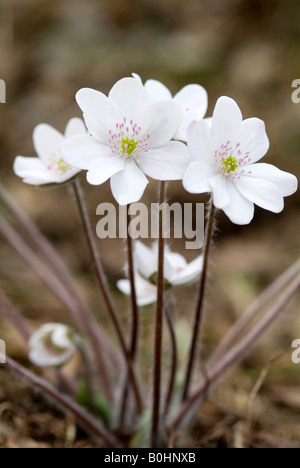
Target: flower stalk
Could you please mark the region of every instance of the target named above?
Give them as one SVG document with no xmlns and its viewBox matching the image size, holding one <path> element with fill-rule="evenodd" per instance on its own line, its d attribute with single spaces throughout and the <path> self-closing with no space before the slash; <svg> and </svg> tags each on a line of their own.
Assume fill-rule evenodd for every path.
<svg viewBox="0 0 300 468">
<path fill-rule="evenodd" d="M 35 225 L 24 213 L 0 184 L 0 200 L 8 212 L 11 216 L 11 220 L 17 227 L 19 232 L 22 232 L 27 235 L 29 241 L 34 247 L 35 252 L 40 252 L 43 256 L 55 274 L 60 280 L 67 290 L 76 304 L 76 308 L 73 309 L 75 319 L 78 325 L 83 326 L 85 330 L 94 329 L 96 334 L 99 348 L 104 347 L 116 366 L 120 367 L 120 358 L 116 350 L 111 344 L 102 331 L 99 325 L 95 321 L 90 311 L 86 306 L 69 272 L 56 251 Z"/>
<path fill-rule="evenodd" d="M 157 303 L 156 312 L 155 333 L 154 356 L 153 387 L 152 425 L 151 428 L 151 447 L 155 448 L 159 445 L 161 408 L 161 369 L 162 349 L 163 327 L 164 299 L 165 288 L 164 269 L 164 258 L 165 244 L 163 222 L 163 213 L 161 209 L 159 212 L 159 236 L 158 259 L 157 290 Z M 165 202 L 166 194 L 166 182 L 160 182 L 159 187 L 159 201 L 160 207 Z"/>
<path fill-rule="evenodd" d="M 138 412 L 142 412 L 143 405 L 141 393 L 135 370 L 131 361 L 131 357 L 126 342 L 121 323 L 112 300 L 110 294 L 105 275 L 100 257 L 99 257 L 93 233 L 91 228 L 90 221 L 86 208 L 80 184 L 77 178 L 71 185 L 79 212 L 83 230 L 91 258 L 99 288 L 101 292 L 109 315 L 111 319 L 121 346 L 122 353 L 128 368 L 128 373 L 133 389 L 137 406 Z"/>
<path fill-rule="evenodd" d="M 135 270 L 134 259 L 133 244 L 131 234 L 129 231 L 131 217 L 129 214 L 129 206 L 127 212 L 127 247 L 128 267 L 130 287 L 131 297 L 131 327 L 130 350 L 130 358 L 133 365 L 136 357 L 138 343 L 139 325 L 139 310 L 137 301 L 137 297 L 135 277 Z M 129 380 L 128 371 L 125 377 L 124 386 L 121 395 L 120 425 L 123 425 L 128 402 L 129 392 L 129 386 L 130 380 Z"/>
<path fill-rule="evenodd" d="M 168 305 L 167 303 L 164 309 L 165 313 L 165 318 L 167 325 L 169 333 L 170 345 L 170 370 L 169 379 L 164 407 L 163 414 L 164 420 L 166 420 L 168 416 L 171 405 L 175 387 L 177 366 L 178 366 L 178 352 L 177 347 L 176 336 L 174 326 L 174 321 L 173 312 L 172 308 L 170 304 L 170 298 Z"/>
<path fill-rule="evenodd" d="M 209 208 L 209 212 L 206 230 L 203 257 L 203 268 L 200 279 L 199 293 L 193 325 L 193 331 L 187 365 L 182 397 L 183 402 L 188 396 L 193 376 L 199 339 L 199 333 L 200 335 L 203 319 L 203 310 L 207 280 L 209 261 L 209 256 L 213 233 L 215 214 L 215 209 L 212 197 L 211 199 Z"/>
<path fill-rule="evenodd" d="M 1 217 L 0 230 L 9 243 L 32 269 L 33 269 L 43 282 L 67 308 L 75 317 L 78 317 L 79 313 L 77 302 L 75 302 L 73 298 L 61 282 L 45 266 L 39 258 L 21 238 L 17 233 L 3 217 Z M 86 325 L 88 328 L 86 330 L 90 337 L 99 373 L 102 377 L 103 375 L 104 364 L 101 351 L 102 345 L 99 349 L 99 334 L 97 334 L 97 329 L 94 322 L 90 321 L 86 321 Z"/>
</svg>

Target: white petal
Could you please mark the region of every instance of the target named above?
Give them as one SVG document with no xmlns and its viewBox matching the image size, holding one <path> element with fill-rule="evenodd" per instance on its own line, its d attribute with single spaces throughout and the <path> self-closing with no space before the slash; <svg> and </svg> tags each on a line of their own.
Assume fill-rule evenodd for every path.
<svg viewBox="0 0 300 468">
<path fill-rule="evenodd" d="M 110 137 L 109 130 L 110 130 L 107 125 L 107 122 L 103 123 L 104 122 L 100 122 L 85 112 L 83 115 L 86 126 L 88 129 L 88 133 L 91 135 L 100 142 L 104 144 L 108 144 Z"/>
<path fill-rule="evenodd" d="M 150 136 L 148 143 L 149 147 L 159 147 L 172 139 L 178 130 L 183 118 L 183 113 L 178 105 L 171 101 L 164 102 L 153 103 L 146 107 L 144 110 L 140 125 L 142 129 L 143 137 Z"/>
<path fill-rule="evenodd" d="M 200 256 L 186 266 L 182 271 L 178 273 L 172 284 L 175 286 L 176 285 L 182 285 L 190 283 L 196 281 L 199 277 L 203 267 L 203 258 L 204 257 Z"/>
<path fill-rule="evenodd" d="M 60 184 L 65 182 L 71 179 L 81 172 L 81 169 L 75 168 L 73 168 L 65 173 L 61 173 L 63 174 L 57 176 L 57 178 L 56 183 Z"/>
<path fill-rule="evenodd" d="M 89 165 L 87 176 L 87 181 L 92 185 L 101 185 L 113 176 L 121 171 L 124 171 L 125 163 L 123 159 L 118 156 L 113 156 L 115 157 L 110 157 L 96 160 Z"/>
<path fill-rule="evenodd" d="M 139 125 L 140 120 L 143 114 L 145 107 L 149 105 L 150 101 L 143 85 L 139 81 L 134 78 L 123 78 L 114 85 L 109 94 L 109 99 L 114 104 L 116 112 L 115 117 L 120 124 L 125 116 L 129 122 L 132 118 L 132 120 Z"/>
<path fill-rule="evenodd" d="M 114 197 L 119 204 L 124 205 L 134 203 L 139 201 L 143 195 L 145 189 L 149 182 L 145 176 L 134 161 L 130 160 L 131 161 L 126 161 L 124 170 L 114 175 L 111 179 L 111 189 Z"/>
<path fill-rule="evenodd" d="M 231 182 L 227 180 L 227 179 L 223 174 L 219 174 L 219 175 L 209 180 L 209 183 L 212 189 L 213 195 L 213 202 L 216 207 L 220 209 L 224 209 L 230 203 L 230 199 L 228 191 L 228 186 Z"/>
<path fill-rule="evenodd" d="M 165 255 L 168 260 L 174 269 L 174 270 L 181 269 L 185 269 L 187 265 L 187 262 L 185 258 L 181 255 L 177 253 L 173 252 L 167 252 L 166 255 Z"/>
<path fill-rule="evenodd" d="M 168 88 L 162 83 L 156 80 L 150 79 L 152 80 L 147 80 L 144 85 L 147 93 L 150 99 L 154 101 L 167 101 L 172 99 L 172 95 Z"/>
<path fill-rule="evenodd" d="M 108 98 L 102 93 L 98 91 L 92 89 L 86 88 L 82 88 L 76 95 L 76 99 L 79 106 L 83 112 L 92 118 L 92 119 L 100 124 L 100 126 L 103 126 L 109 130 L 111 124 Z M 88 122 L 86 121 L 86 122 L 88 126 Z"/>
<path fill-rule="evenodd" d="M 169 251 L 170 252 L 166 251 L 165 256 L 165 270 L 164 274 L 166 279 L 168 280 L 170 284 L 174 284 L 174 280 L 175 281 L 179 271 L 181 271 L 185 269 L 187 265 L 185 258 L 181 255 L 177 253 Z"/>
<path fill-rule="evenodd" d="M 139 83 L 143 84 L 142 80 L 140 76 L 141 75 L 139 75 L 136 73 L 132 73 L 132 77 L 136 79 L 136 81 L 137 79 Z"/>
<path fill-rule="evenodd" d="M 155 303 L 157 299 L 157 287 L 148 282 L 144 280 L 138 275 L 136 275 L 135 280 L 137 299 L 138 305 L 141 307 Z M 129 296 L 131 293 L 131 286 L 129 280 L 121 280 L 117 282 L 118 289 L 124 294 Z"/>
<path fill-rule="evenodd" d="M 92 137 L 88 136 L 78 135 L 66 140 L 62 147 L 62 154 L 65 161 L 72 166 L 87 170 L 91 164 L 100 159 L 112 157 L 114 156 L 112 152 L 109 147 L 100 143 Z"/>
<path fill-rule="evenodd" d="M 182 122 L 174 138 L 178 140 L 186 142 L 187 140 L 187 130 L 191 123 L 198 120 L 197 112 L 195 111 L 184 112 Z"/>
<path fill-rule="evenodd" d="M 38 367 L 55 367 L 60 366 L 65 363 L 71 358 L 73 354 L 73 350 L 69 350 L 65 352 L 57 354 L 55 353 L 51 354 L 51 351 L 49 351 L 45 348 L 46 349 L 32 349 L 29 354 L 29 358 L 32 364 Z"/>
<path fill-rule="evenodd" d="M 232 222 L 239 225 L 245 225 L 249 224 L 252 220 L 254 215 L 254 204 L 243 196 L 236 188 L 233 182 L 228 184 L 228 190 L 230 198 L 230 203 L 226 208 L 222 209 Z"/>
<path fill-rule="evenodd" d="M 212 166 L 197 161 L 193 161 L 189 166 L 185 174 L 183 181 L 183 185 L 186 190 L 191 193 L 204 193 L 211 192 L 211 187 L 208 180 L 218 175 L 216 169 Z"/>
<path fill-rule="evenodd" d="M 187 130 L 187 142 L 189 150 L 193 158 L 198 161 L 208 164 L 215 167 L 214 153 L 213 146 L 210 135 L 210 127 L 208 123 L 204 120 L 199 121 L 195 121 L 190 124 Z"/>
<path fill-rule="evenodd" d="M 250 153 L 249 157 L 251 158 L 251 164 L 261 159 L 268 152 L 270 144 L 266 133 L 264 121 L 256 118 L 252 118 L 243 121 L 240 130 L 237 135 L 234 144 L 240 143 L 240 149 L 243 154 L 248 152 Z"/>
<path fill-rule="evenodd" d="M 135 259 L 136 267 L 139 272 L 143 277 L 147 279 L 151 277 L 157 270 L 157 258 L 154 257 L 153 249 L 149 248 L 139 241 L 135 242 Z"/>
<path fill-rule="evenodd" d="M 254 177 L 260 179 L 265 179 L 274 184 L 280 191 L 283 197 L 289 196 L 293 194 L 297 191 L 298 187 L 298 182 L 297 178 L 293 175 L 289 173 L 282 171 L 276 167 L 272 165 L 263 163 L 259 163 L 247 167 L 247 171 L 251 171 L 251 175 L 247 175 L 250 177 Z"/>
<path fill-rule="evenodd" d="M 52 343 L 57 347 L 61 349 L 73 349 L 75 348 L 73 343 L 70 339 L 69 334 L 70 330 L 67 326 L 61 325 L 56 328 L 53 332 L 51 338 Z"/>
<path fill-rule="evenodd" d="M 85 125 L 82 119 L 78 118 L 72 118 L 68 123 L 65 130 L 65 138 L 69 138 L 76 135 L 85 135 L 87 134 L 87 130 Z"/>
<path fill-rule="evenodd" d="M 188 113 L 189 111 L 193 111 L 197 113 L 197 118 L 199 119 L 204 117 L 207 111 L 208 105 L 208 95 L 206 90 L 202 86 L 195 84 L 191 84 L 186 86 L 180 91 L 175 95 L 174 99 L 176 103 L 180 105 L 184 112 Z"/>
<path fill-rule="evenodd" d="M 47 124 L 39 124 L 35 129 L 33 133 L 33 141 L 35 149 L 40 158 L 46 161 L 50 158 L 56 158 L 59 152 L 64 141 L 64 136 L 54 128 Z"/>
<path fill-rule="evenodd" d="M 139 162 L 139 166 L 145 174 L 157 180 L 165 181 L 168 180 L 182 180 L 185 172 L 191 160 L 187 148 L 183 143 L 172 141 L 161 147 L 160 148 L 150 149 L 149 152 L 144 154 Z"/>
<path fill-rule="evenodd" d="M 216 149 L 220 148 L 224 143 L 225 145 L 228 141 L 232 142 L 236 141 L 236 137 L 239 132 L 241 128 L 242 120 L 242 114 L 238 106 L 235 101 L 227 97 L 221 97 L 218 101 L 214 110 L 213 119 L 211 127 L 211 136 L 214 143 Z"/>
<path fill-rule="evenodd" d="M 117 284 L 118 289 L 124 294 L 128 296 L 131 294 L 131 290 L 130 281 L 126 279 L 127 280 L 123 279 L 118 281 Z"/>
<path fill-rule="evenodd" d="M 284 208 L 284 204 L 283 197 L 280 191 L 274 184 L 270 182 L 265 180 L 252 177 L 242 176 L 240 180 L 235 180 L 235 185 L 241 194 L 250 201 L 264 209 L 277 213 L 281 212 Z"/>
<path fill-rule="evenodd" d="M 15 174 L 23 179 L 26 179 L 26 183 L 33 185 L 41 185 L 50 183 L 54 182 L 58 179 L 53 176 L 52 172 L 46 168 L 46 166 L 43 161 L 39 158 L 35 157 L 27 157 L 19 156 L 15 158 L 13 169 Z"/>
</svg>

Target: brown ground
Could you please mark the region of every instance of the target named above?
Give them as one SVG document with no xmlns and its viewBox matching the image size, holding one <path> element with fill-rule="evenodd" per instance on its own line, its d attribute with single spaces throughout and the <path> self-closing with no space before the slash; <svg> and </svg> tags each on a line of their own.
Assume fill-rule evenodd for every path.
<svg viewBox="0 0 300 468">
<path fill-rule="evenodd" d="M 62 0 L 58 1 L 34 0 L 1 0 L 0 5 L 0 77 L 6 80 L 8 89 L 7 104 L 0 106 L 1 182 L 55 245 L 71 269 L 84 296 L 106 328 L 107 322 L 98 300 L 98 295 L 90 270 L 71 198 L 64 187 L 54 191 L 41 191 L 25 186 L 13 175 L 11 167 L 15 154 L 32 155 L 31 135 L 34 126 L 44 120 L 62 130 L 69 118 L 80 113 L 74 102 L 74 94 L 81 87 L 91 86 L 107 92 L 116 80 L 135 71 L 145 79 L 152 77 L 163 80 L 174 92 L 189 82 L 199 82 L 209 90 L 210 115 L 218 96 L 225 94 L 237 99 L 246 117 L 256 115 L 266 121 L 272 147 L 267 160 L 294 174 L 300 174 L 299 107 L 291 102 L 291 83 L 299 75 L 300 41 L 300 7 L 298 2 L 282 0 L 204 0 L 104 1 Z M 300 370 L 290 360 L 290 343 L 300 336 L 299 301 L 297 297 L 288 308 L 286 313 L 258 344 L 242 366 L 223 381 L 198 416 L 194 428 L 182 444 L 194 447 L 300 447 L 299 400 Z M 287 200 L 285 213 L 275 215 L 258 210 L 252 226 L 239 228 L 221 216 L 212 265 L 205 329 L 206 354 L 211 350 L 231 324 L 261 291 L 299 256 L 299 194 Z M 0 369 L 0 447 L 90 447 L 94 444 L 76 429 L 73 421 L 54 411 L 37 395 Z M 33 329 L 45 321 L 70 320 L 60 304 L 2 240 L 0 250 L 0 286 L 22 311 Z M 117 303 L 122 305 L 124 323 L 127 323 L 128 307 L 113 285 L 121 275 L 125 257 L 124 247 L 118 240 L 98 242 Z M 192 289 L 184 288 L 177 293 L 177 331 L 180 335 L 180 352 L 183 359 L 188 343 L 193 306 Z M 7 341 L 9 355 L 27 364 L 25 347 L 6 321 L 0 320 L 0 338 Z M 143 336 L 141 350 L 146 380 L 151 357 L 153 314 L 148 308 L 143 315 Z M 92 217 L 98 202 L 111 200 L 108 187 L 96 189 L 83 184 Z M 252 419 L 249 414 L 250 394 L 264 367 L 281 353 L 286 355 L 273 365 L 252 406 Z M 182 201 L 192 200 L 177 183 L 170 186 L 170 198 Z M 146 202 L 155 201 L 156 189 L 153 183 L 145 198 Z M 174 249 L 182 250 L 182 243 L 175 242 Z"/>
</svg>

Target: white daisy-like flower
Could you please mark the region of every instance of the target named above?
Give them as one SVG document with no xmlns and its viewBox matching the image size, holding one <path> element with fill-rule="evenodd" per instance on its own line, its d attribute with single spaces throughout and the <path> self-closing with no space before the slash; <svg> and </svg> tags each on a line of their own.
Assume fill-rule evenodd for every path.
<svg viewBox="0 0 300 468">
<path fill-rule="evenodd" d="M 284 197 L 289 196 L 297 191 L 298 183 L 297 178 L 293 175 L 282 171 L 270 164 L 260 163 L 256 164 L 267 152 L 269 148 L 269 141 L 265 129 L 264 122 L 256 118 L 251 118 L 243 121 L 242 114 L 236 102 L 227 97 L 223 97 L 218 100 L 211 124 L 204 121 L 194 122 L 188 127 L 187 138 L 188 147 L 194 160 L 190 165 L 184 177 L 183 184 L 186 190 L 191 193 L 201 193 L 212 192 L 215 207 L 224 211 L 233 223 L 244 225 L 250 223 L 254 215 L 254 204 L 267 210 L 278 213 L 284 209 Z"/>
<path fill-rule="evenodd" d="M 166 282 L 171 286 L 183 285 L 192 283 L 198 279 L 202 270 L 203 264 L 203 259 L 202 254 L 189 264 L 182 255 L 171 251 L 167 246 L 165 249 L 164 274 Z M 135 263 L 137 270 L 142 277 L 151 282 L 155 282 L 158 269 L 158 244 L 156 241 L 150 248 L 146 246 L 138 240 L 135 245 L 135 254 L 134 252 Z"/>
<path fill-rule="evenodd" d="M 62 146 L 66 139 L 76 135 L 86 135 L 87 131 L 83 121 L 78 118 L 74 118 L 69 121 L 64 136 L 54 128 L 47 124 L 41 124 L 36 127 L 33 133 L 33 143 L 38 157 L 27 157 L 19 156 L 15 159 L 13 168 L 16 175 L 23 179 L 24 182 L 31 185 L 36 185 L 61 184 L 75 177 L 81 170 L 70 166 L 64 159 L 62 155 Z"/>
<path fill-rule="evenodd" d="M 147 305 L 156 302 L 157 296 L 157 288 L 156 283 L 158 267 L 158 242 L 154 243 L 152 247 L 146 247 L 142 242 L 138 241 L 135 244 L 134 258 L 135 262 L 136 273 L 135 277 L 136 281 L 136 287 L 137 301 L 139 306 Z M 199 278 L 203 265 L 203 258 L 201 255 L 189 264 L 182 255 L 173 252 L 166 246 L 164 269 L 165 281 L 167 287 L 171 287 L 193 283 Z M 120 280 L 117 284 L 118 287 L 126 296 L 131 294 L 130 280 Z"/>
<path fill-rule="evenodd" d="M 135 283 L 136 291 L 137 303 L 139 307 L 150 305 L 156 302 L 157 298 L 157 286 L 145 280 L 139 273 L 135 273 Z M 131 287 L 129 279 L 122 279 L 117 282 L 117 286 L 120 291 L 127 296 L 131 296 Z"/>
<path fill-rule="evenodd" d="M 29 358 L 32 364 L 38 367 L 57 366 L 61 366 L 71 359 L 76 349 L 72 336 L 72 330 L 67 326 L 57 323 L 50 323 L 42 326 L 32 335 L 29 341 L 29 346 L 30 350 L 29 354 Z"/>
<path fill-rule="evenodd" d="M 186 141 L 186 133 L 188 127 L 192 121 L 203 119 L 206 114 L 208 107 L 208 94 L 204 87 L 197 84 L 190 84 L 184 87 L 173 97 L 169 89 L 162 83 L 156 80 L 150 79 L 145 82 L 144 86 L 150 99 L 154 101 L 173 101 L 180 106 L 183 112 L 183 119 L 179 128 L 175 136 L 176 139 Z M 136 74 L 132 74 L 138 81 L 142 82 L 140 76 Z"/>
<path fill-rule="evenodd" d="M 139 201 L 143 194 L 148 183 L 147 176 L 163 181 L 170 180 L 182 180 L 185 171 L 190 161 L 189 152 L 183 143 L 176 141 L 170 141 L 176 133 L 182 120 L 182 109 L 173 102 L 151 102 L 142 84 L 134 78 L 124 78 L 116 83 L 107 97 L 100 92 L 90 89 L 83 89 L 78 92 L 76 98 L 84 114 L 85 121 L 91 136 L 77 136 L 70 139 L 63 145 L 63 152 L 64 158 L 69 164 L 88 171 L 87 176 L 88 182 L 93 185 L 100 185 L 110 179 L 112 192 L 118 203 L 124 205 Z"/>
</svg>

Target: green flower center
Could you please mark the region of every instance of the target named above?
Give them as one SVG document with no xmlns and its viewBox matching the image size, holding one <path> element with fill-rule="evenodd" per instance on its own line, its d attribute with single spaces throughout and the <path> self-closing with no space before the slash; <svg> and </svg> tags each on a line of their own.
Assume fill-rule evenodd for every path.
<svg viewBox="0 0 300 468">
<path fill-rule="evenodd" d="M 71 169 L 71 166 L 66 163 L 62 157 L 56 162 L 58 170 L 65 174 L 66 173 Z"/>
<path fill-rule="evenodd" d="M 221 165 L 224 173 L 229 174 L 235 171 L 239 166 L 237 158 L 236 158 L 233 156 L 228 156 L 227 158 L 223 158 L 222 161 Z"/>
<path fill-rule="evenodd" d="M 133 139 L 131 139 L 128 137 L 124 138 L 122 138 L 121 144 L 121 148 L 123 152 L 123 154 L 132 155 L 135 151 L 137 149 L 138 145 L 139 142 Z"/>
</svg>

